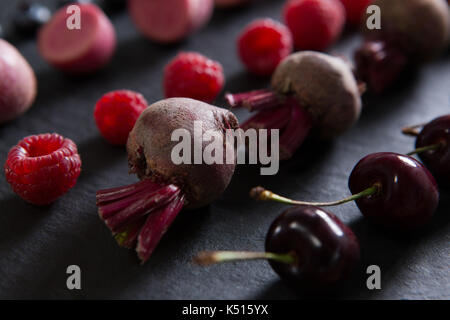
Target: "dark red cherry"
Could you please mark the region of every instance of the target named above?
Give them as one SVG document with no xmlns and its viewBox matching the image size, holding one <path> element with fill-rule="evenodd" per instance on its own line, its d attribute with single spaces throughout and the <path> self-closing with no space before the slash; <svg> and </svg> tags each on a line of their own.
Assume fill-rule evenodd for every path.
<svg viewBox="0 0 450 320">
<path fill-rule="evenodd" d="M 295 257 L 295 262 L 290 264 L 285 263 L 274 260 L 269 260 L 270 265 L 279 276 L 289 284 L 297 288 L 310 289 L 318 289 L 330 286 L 347 277 L 359 259 L 360 253 L 358 241 L 353 232 L 334 215 L 320 208 L 312 206 L 297 206 L 286 210 L 273 222 L 266 236 L 266 252 L 281 254 L 292 253 Z"/>
<path fill-rule="evenodd" d="M 418 153 L 419 157 L 432 173 L 441 185 L 450 186 L 450 115 L 445 115 L 434 120 L 425 125 L 417 137 L 416 142 L 416 148 L 421 148 L 441 144 L 439 148 Z"/>
<path fill-rule="evenodd" d="M 379 189 L 376 194 L 358 199 L 356 203 L 363 215 L 373 221 L 385 227 L 403 230 L 408 230 L 422 226 L 431 218 L 437 207 L 439 199 L 439 194 L 436 182 L 432 175 L 420 162 L 409 156 L 393 153 L 383 153 L 371 154 L 363 158 L 354 168 L 349 179 L 349 187 L 353 195 L 377 184 Z"/>
</svg>

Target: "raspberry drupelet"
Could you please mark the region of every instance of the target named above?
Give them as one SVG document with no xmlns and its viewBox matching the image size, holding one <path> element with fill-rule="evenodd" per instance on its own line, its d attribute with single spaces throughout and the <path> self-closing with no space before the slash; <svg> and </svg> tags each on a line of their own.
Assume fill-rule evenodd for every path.
<svg viewBox="0 0 450 320">
<path fill-rule="evenodd" d="M 37 205 L 48 205 L 64 194 L 75 185 L 81 171 L 81 160 L 74 142 L 55 133 L 51 134 L 48 133 L 26 137 L 10 150 L 4 167 L 6 179 L 11 186 L 14 192 L 28 202 Z"/>
<path fill-rule="evenodd" d="M 210 59 L 196 52 L 180 52 L 174 59 L 169 62 L 165 68 L 164 73 L 163 85 L 166 98 L 177 97 L 184 97 L 198 100 L 209 103 L 215 100 L 224 85 L 225 79 L 222 66 L 219 62 Z"/>
<path fill-rule="evenodd" d="M 242 62 L 250 72 L 260 75 L 271 75 L 281 61 L 289 55 L 293 49 L 292 36 L 288 28 L 282 24 L 269 18 L 255 20 L 244 28 L 238 40 L 238 52 Z"/>
</svg>

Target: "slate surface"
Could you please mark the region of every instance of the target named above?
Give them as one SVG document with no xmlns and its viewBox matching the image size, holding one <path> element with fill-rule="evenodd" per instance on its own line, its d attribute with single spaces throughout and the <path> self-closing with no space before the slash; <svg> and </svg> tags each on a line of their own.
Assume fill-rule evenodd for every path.
<svg viewBox="0 0 450 320">
<path fill-rule="evenodd" d="M 271 177 L 260 177 L 255 167 L 240 167 L 227 191 L 219 201 L 202 210 L 182 214 L 166 235 L 148 264 L 140 266 L 134 253 L 118 247 L 97 215 L 94 196 L 97 189 L 125 184 L 136 180 L 128 175 L 125 149 L 110 146 L 99 136 L 92 117 L 93 107 L 98 98 L 107 91 L 123 88 L 141 91 L 151 103 L 162 98 L 161 78 L 164 65 L 180 50 L 196 50 L 220 61 L 225 69 L 227 80 L 226 90 L 235 91 L 257 88 L 268 84 L 267 80 L 255 78 L 244 71 L 235 53 L 235 39 L 242 27 L 254 18 L 268 16 L 279 19 L 283 1 L 267 0 L 239 10 L 216 12 L 210 25 L 188 40 L 178 45 L 164 47 L 152 43 L 139 36 L 125 12 L 111 16 L 117 31 L 119 44 L 114 60 L 105 70 L 90 77 L 79 79 L 70 79 L 48 66 L 38 55 L 35 42 L 30 40 L 14 42 L 35 69 L 39 83 L 39 94 L 33 108 L 21 118 L 0 128 L 0 163 L 4 163 L 9 148 L 26 135 L 48 132 L 57 132 L 72 139 L 78 144 L 83 163 L 83 172 L 76 186 L 65 196 L 49 207 L 37 208 L 25 203 L 11 191 L 2 174 L 0 182 L 0 298 L 127 299 L 293 299 L 302 298 L 284 285 L 265 262 L 254 262 L 199 268 L 190 263 L 193 254 L 204 249 L 235 249 L 262 250 L 266 232 L 271 222 L 283 209 L 283 205 L 255 203 L 246 196 L 249 189 L 258 183 L 295 198 L 317 200 L 336 199 L 348 194 L 347 177 L 355 163 L 366 154 L 379 151 L 408 152 L 413 146 L 413 140 L 400 134 L 403 125 L 419 123 L 449 111 L 450 58 L 448 54 L 409 76 L 403 84 L 383 97 L 365 96 L 365 107 L 360 122 L 350 131 L 332 143 L 321 145 L 306 144 L 291 161 L 283 163 L 279 175 Z M 362 248 L 362 264 L 348 284 L 331 297 L 366 299 L 450 299 L 449 262 L 449 223 L 450 193 L 443 191 L 439 209 L 433 221 L 421 232 L 409 237 L 388 235 L 366 223 L 353 203 L 332 209 L 340 218 L 351 226 L 360 239 Z M 380 265 L 382 272 L 382 291 L 367 291 L 365 268 L 371 264 Z M 66 267 L 72 264 L 80 265 L 82 272 L 82 291 L 69 291 L 66 287 Z M 349 34 L 332 51 L 349 55 L 360 40 L 358 36 Z M 0 23 L 7 26 L 16 1 L 0 3 Z M 241 121 L 249 116 L 247 112 L 238 110 L 237 115 Z"/>
</svg>

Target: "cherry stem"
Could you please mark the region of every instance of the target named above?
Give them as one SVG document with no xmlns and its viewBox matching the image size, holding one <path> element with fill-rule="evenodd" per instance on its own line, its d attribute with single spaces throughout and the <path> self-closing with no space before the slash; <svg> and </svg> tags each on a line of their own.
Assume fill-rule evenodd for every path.
<svg viewBox="0 0 450 320">
<path fill-rule="evenodd" d="M 417 129 L 421 128 L 427 124 L 425 123 L 421 124 L 415 125 L 414 126 L 410 126 L 402 128 L 402 133 L 406 135 L 412 136 L 416 136 L 415 137 L 419 135 L 419 131 Z"/>
<path fill-rule="evenodd" d="M 250 192 L 250 197 L 258 201 L 273 201 L 291 205 L 307 205 L 323 207 L 330 206 L 335 206 L 349 202 L 353 201 L 379 193 L 381 189 L 381 183 L 375 183 L 375 184 L 359 193 L 353 195 L 343 199 L 337 201 L 327 202 L 310 202 L 298 201 L 287 198 L 276 194 L 259 186 L 254 188 Z"/>
<path fill-rule="evenodd" d="M 436 150 L 442 147 L 446 143 L 441 142 L 439 143 L 423 147 L 417 148 L 414 150 L 406 154 L 409 156 L 416 154 L 417 154 L 428 151 L 435 150 Z"/>
<path fill-rule="evenodd" d="M 295 253 L 280 254 L 268 252 L 261 252 L 239 251 L 202 251 L 196 255 L 193 259 L 194 263 L 204 266 L 220 263 L 227 262 L 241 261 L 248 260 L 272 260 L 283 263 L 288 264 L 292 264 L 296 263 L 297 259 Z"/>
</svg>

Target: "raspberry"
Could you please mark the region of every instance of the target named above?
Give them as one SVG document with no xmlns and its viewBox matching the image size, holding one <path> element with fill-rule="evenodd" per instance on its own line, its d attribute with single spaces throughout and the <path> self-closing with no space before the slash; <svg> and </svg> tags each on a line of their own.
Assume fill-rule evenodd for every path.
<svg viewBox="0 0 450 320">
<path fill-rule="evenodd" d="M 103 137 L 110 143 L 116 145 L 125 145 L 127 141 L 129 133 L 134 126 L 137 119 L 142 112 L 148 105 L 146 100 L 141 94 L 128 90 L 120 90 L 107 93 L 95 104 L 94 117 L 98 128 Z"/>
<path fill-rule="evenodd" d="M 192 52 L 181 52 L 165 67 L 163 84 L 166 97 L 186 97 L 210 103 L 218 96 L 224 84 L 224 79 L 223 70 L 221 64 L 206 57 L 198 53 Z"/>
<path fill-rule="evenodd" d="M 15 193 L 16 193 L 26 201 L 36 205 L 46 205 L 51 203 L 64 194 L 75 185 L 81 170 L 81 160 L 74 142 L 55 133 L 51 134 L 48 133 L 26 137 L 10 150 L 4 167 L 6 178 Z"/>
<path fill-rule="evenodd" d="M 292 40 L 292 36 L 288 28 L 281 24 L 271 19 L 257 19 L 246 27 L 241 34 L 238 40 L 238 51 L 241 59 L 245 66 L 253 73 L 261 75 L 271 75 L 279 63 L 292 52 L 293 47 Z"/>
<path fill-rule="evenodd" d="M 340 0 L 344 6 L 346 11 L 347 21 L 349 24 L 358 26 L 362 21 L 364 16 L 365 16 L 367 7 L 374 1 L 372 0 Z"/>
<path fill-rule="evenodd" d="M 294 39 L 294 46 L 300 50 L 315 50 L 322 51 L 334 43 L 339 37 L 343 29 L 345 21 L 345 10 L 342 4 L 337 0 L 290 0 L 285 5 L 283 9 L 283 14 L 285 22 L 291 31 Z"/>
</svg>

